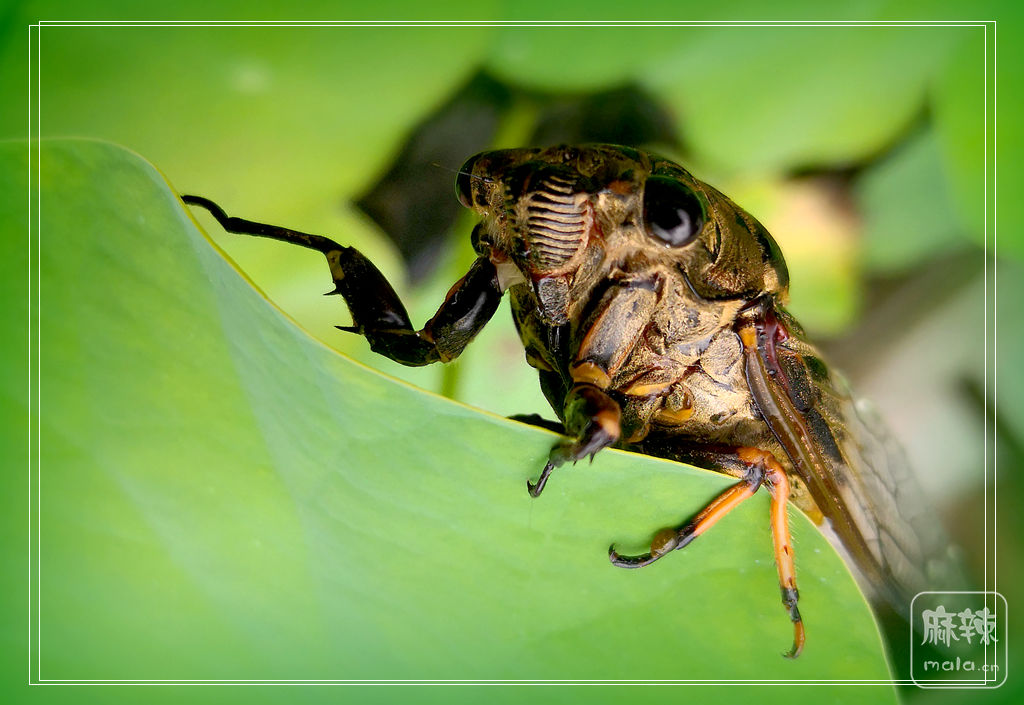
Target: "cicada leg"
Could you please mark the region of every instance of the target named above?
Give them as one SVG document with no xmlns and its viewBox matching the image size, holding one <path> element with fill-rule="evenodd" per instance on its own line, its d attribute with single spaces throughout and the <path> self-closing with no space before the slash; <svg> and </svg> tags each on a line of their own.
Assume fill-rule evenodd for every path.
<svg viewBox="0 0 1024 705">
<path fill-rule="evenodd" d="M 321 252 L 326 258 L 335 286 L 327 295 L 341 295 L 349 308 L 354 326 L 335 326 L 342 330 L 364 335 L 372 350 L 404 365 L 416 366 L 449 361 L 457 357 L 497 310 L 502 294 L 495 267 L 487 258 L 478 258 L 465 276 L 453 285 L 432 319 L 420 331 L 414 328 L 403 304 L 391 285 L 374 264 L 355 248 L 343 246 L 325 237 L 230 216 L 213 201 L 200 196 L 182 195 L 183 202 L 206 208 L 226 231 L 274 239 Z"/>
<path fill-rule="evenodd" d="M 783 604 L 794 626 L 794 641 L 791 650 L 786 654 L 787 658 L 796 658 L 803 649 L 805 638 L 804 628 L 799 610 L 793 547 L 789 528 L 787 508 L 790 492 L 790 485 L 786 473 L 773 454 L 763 450 L 745 447 L 736 450 L 740 460 L 746 463 L 762 464 L 765 470 L 764 479 L 771 497 L 770 505 L 771 529 L 775 556 Z"/>
<path fill-rule="evenodd" d="M 725 464 L 727 473 L 740 477 L 740 481 L 720 494 L 687 523 L 676 529 L 666 529 L 657 533 L 652 541 L 650 552 L 636 556 L 623 556 L 616 552 L 613 545 L 609 550 L 609 558 L 614 565 L 625 568 L 637 568 L 649 565 L 673 550 L 681 549 L 707 530 L 745 500 L 752 496 L 762 485 L 766 485 L 771 497 L 770 512 L 773 543 L 783 604 L 794 626 L 794 642 L 786 658 L 796 658 L 802 650 L 805 642 L 805 632 L 799 611 L 793 548 L 788 523 L 787 504 L 790 492 L 790 485 L 784 470 L 771 452 L 749 447 L 739 447 L 733 451 L 746 470 L 741 475 Z"/>
<path fill-rule="evenodd" d="M 539 497 L 553 469 L 567 462 L 576 462 L 618 442 L 622 434 L 621 407 L 607 392 L 612 380 L 641 336 L 657 303 L 660 280 L 656 274 L 650 273 L 615 281 L 603 295 L 598 304 L 569 369 L 573 385 L 564 399 L 563 414 L 567 434 L 574 439 L 553 448 L 537 482 L 528 484 L 530 495 Z"/>
<path fill-rule="evenodd" d="M 566 435 L 566 430 L 563 424 L 559 421 L 546 419 L 540 415 L 535 413 L 529 414 L 515 414 L 507 417 L 508 419 L 529 425 L 545 429 L 562 435 Z"/>
<path fill-rule="evenodd" d="M 565 402 L 566 431 L 573 439 L 557 445 L 551 450 L 549 458 L 536 483 L 528 482 L 530 496 L 537 497 L 541 494 L 552 471 L 557 467 L 567 462 L 575 462 L 589 455 L 592 459 L 594 454 L 618 441 L 621 434 L 620 423 L 621 414 L 619 405 L 604 392 L 593 384 L 584 383 L 574 385 Z"/>
</svg>

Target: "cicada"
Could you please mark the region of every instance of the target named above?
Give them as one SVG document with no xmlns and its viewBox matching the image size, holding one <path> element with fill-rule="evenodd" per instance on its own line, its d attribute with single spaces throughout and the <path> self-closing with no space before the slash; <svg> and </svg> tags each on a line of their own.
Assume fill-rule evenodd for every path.
<svg viewBox="0 0 1024 705">
<path fill-rule="evenodd" d="M 623 146 L 587 145 L 489 151 L 470 158 L 458 172 L 455 189 L 460 203 L 480 216 L 471 236 L 476 259 L 423 328 L 416 329 L 391 284 L 363 254 L 325 237 L 231 217 L 208 198 L 183 196 L 185 202 L 207 208 L 227 231 L 273 238 L 316 250 L 325 255 L 336 289 L 351 313 L 352 325 L 338 327 L 365 336 L 372 350 L 407 366 L 455 360 L 493 315 L 506 291 L 510 296 L 516 329 L 566 438 L 555 446 L 529 493 L 538 498 L 554 469 L 611 446 L 700 465 L 733 476 L 737 481 L 682 526 L 657 532 L 646 554 L 627 557 L 610 548 L 610 562 L 624 568 L 640 568 L 684 547 L 762 487 L 770 493 L 770 523 L 783 605 L 795 631 L 788 657 L 797 657 L 805 642 L 786 507 L 789 500 L 837 537 L 870 588 L 905 609 L 905 596 L 926 583 L 930 560 L 940 552 L 935 532 L 923 530 L 914 488 L 897 447 L 859 407 L 785 308 L 789 274 L 779 247 L 761 224 L 724 195 L 666 158 Z"/>
</svg>

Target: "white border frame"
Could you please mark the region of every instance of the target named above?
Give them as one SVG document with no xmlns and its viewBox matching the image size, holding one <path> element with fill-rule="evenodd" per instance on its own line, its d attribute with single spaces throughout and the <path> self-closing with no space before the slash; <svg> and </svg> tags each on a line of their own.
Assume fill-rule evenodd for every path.
<svg viewBox="0 0 1024 705">
<path fill-rule="evenodd" d="M 29 120 L 29 332 L 29 622 L 28 685 L 623 685 L 920 685 L 912 679 L 868 680 L 823 679 L 787 680 L 569 680 L 423 680 L 298 679 L 294 680 L 220 679 L 45 679 L 41 678 L 41 540 L 42 490 L 41 436 L 38 419 L 41 413 L 41 232 L 41 180 L 39 167 L 41 160 L 41 35 L 43 27 L 176 27 L 215 26 L 248 27 L 282 26 L 293 27 L 477 27 L 481 26 L 520 27 L 971 27 L 984 29 L 984 285 L 984 402 L 988 409 L 989 341 L 989 259 L 992 259 L 992 423 L 991 427 L 993 458 L 989 486 L 989 419 L 985 413 L 983 446 L 984 516 L 984 590 L 979 593 L 1003 596 L 996 591 L 997 583 L 997 459 L 995 448 L 997 409 L 997 226 L 996 108 L 997 104 L 997 24 L 996 20 L 876 21 L 616 21 L 275 21 L 117 21 L 40 21 L 29 24 Z M 989 250 L 989 74 L 990 60 L 993 68 L 991 79 L 993 115 L 992 168 L 992 246 Z M 989 590 L 989 547 L 992 553 L 992 590 Z M 992 28 L 991 55 L 987 35 Z M 33 256 L 36 267 L 35 280 L 32 275 Z M 992 688 L 986 685 L 961 687 Z"/>
</svg>

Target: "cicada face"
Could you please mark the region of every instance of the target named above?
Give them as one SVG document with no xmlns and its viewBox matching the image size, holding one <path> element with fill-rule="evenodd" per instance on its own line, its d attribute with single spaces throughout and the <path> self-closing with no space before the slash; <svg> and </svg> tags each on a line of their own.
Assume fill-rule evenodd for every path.
<svg viewBox="0 0 1024 705">
<path fill-rule="evenodd" d="M 483 216 L 474 233 L 474 246 L 496 264 L 505 286 L 520 282 L 530 283 L 543 318 L 554 325 L 566 322 L 573 314 L 573 304 L 587 299 L 587 292 L 626 259 L 636 268 L 644 261 L 661 263 L 682 275 L 697 294 L 708 299 L 737 298 L 752 299 L 765 294 L 784 298 L 789 276 L 777 246 L 762 225 L 713 188 L 670 161 L 629 148 L 609 145 L 489 151 L 470 158 L 460 171 L 456 186 L 460 201 Z"/>
</svg>

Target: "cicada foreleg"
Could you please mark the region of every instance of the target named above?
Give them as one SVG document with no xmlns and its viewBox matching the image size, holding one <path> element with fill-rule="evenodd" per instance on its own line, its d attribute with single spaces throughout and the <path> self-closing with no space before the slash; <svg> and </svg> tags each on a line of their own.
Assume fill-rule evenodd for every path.
<svg viewBox="0 0 1024 705">
<path fill-rule="evenodd" d="M 574 462 L 589 455 L 593 457 L 598 451 L 617 442 L 621 434 L 620 425 L 620 406 L 603 391 L 593 384 L 584 383 L 575 385 L 567 396 L 565 404 L 566 431 L 573 439 L 556 445 L 550 452 L 549 458 L 536 483 L 528 482 L 530 496 L 537 497 L 541 494 L 552 471 L 557 467 L 567 462 Z"/>
<path fill-rule="evenodd" d="M 636 344 L 649 321 L 658 298 L 659 281 L 655 275 L 625 275 L 608 288 L 592 316 L 569 371 L 573 385 L 565 397 L 563 410 L 566 432 L 573 438 L 553 448 L 537 482 L 527 482 L 530 493 L 534 498 L 540 495 L 552 471 L 566 462 L 575 462 L 616 443 L 621 436 L 621 407 L 607 393 L 612 379 Z"/>
<path fill-rule="evenodd" d="M 672 551 L 685 547 L 745 500 L 752 496 L 762 485 L 766 486 L 771 496 L 770 511 L 772 537 L 783 604 L 794 626 L 794 639 L 792 649 L 785 655 L 789 658 L 796 658 L 802 650 L 805 639 L 805 632 L 799 611 L 793 548 L 788 522 L 787 505 L 790 492 L 790 485 L 784 470 L 772 453 L 755 448 L 739 447 L 734 450 L 734 457 L 739 459 L 743 470 L 738 473 L 735 463 L 722 463 L 721 467 L 731 475 L 739 477 L 739 481 L 716 497 L 687 523 L 675 529 L 665 529 L 654 535 L 649 553 L 636 556 L 624 556 L 615 551 L 614 546 L 609 549 L 610 560 L 616 567 L 637 568 L 647 566 Z"/>
<path fill-rule="evenodd" d="M 563 435 L 567 433 L 565 426 L 561 422 L 547 419 L 536 413 L 528 414 L 515 414 L 507 417 L 508 419 L 529 425 L 545 429 Z"/>
<path fill-rule="evenodd" d="M 342 295 L 353 318 L 353 326 L 336 326 L 342 330 L 359 333 L 367 339 L 372 350 L 404 365 L 419 366 L 456 358 L 496 311 L 502 295 L 495 267 L 487 258 L 478 258 L 465 276 L 452 287 L 434 317 L 421 330 L 415 330 L 398 295 L 379 269 L 355 248 L 342 246 L 328 238 L 229 216 L 217 204 L 203 197 L 184 195 L 182 201 L 206 208 L 226 231 L 270 238 L 298 245 L 321 252 L 327 260 L 336 287 L 327 295 Z"/>
</svg>

